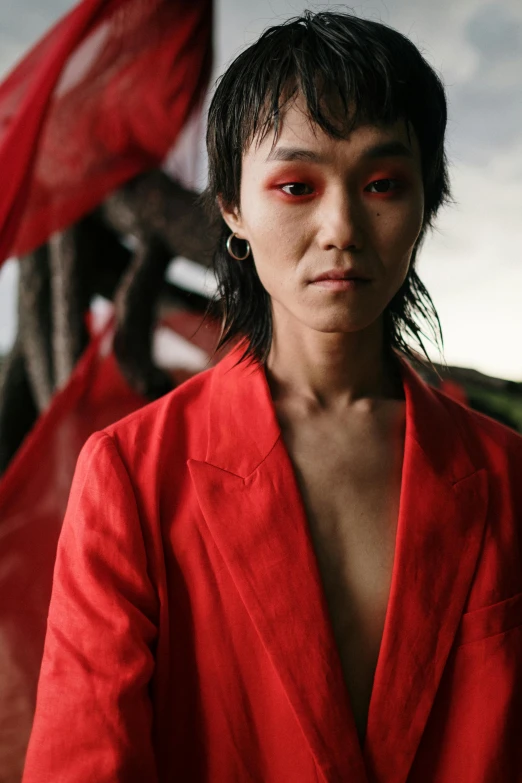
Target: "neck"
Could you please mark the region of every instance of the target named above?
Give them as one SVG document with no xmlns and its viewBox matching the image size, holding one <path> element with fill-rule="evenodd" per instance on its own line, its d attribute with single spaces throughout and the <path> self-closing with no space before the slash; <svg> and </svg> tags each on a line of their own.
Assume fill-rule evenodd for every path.
<svg viewBox="0 0 522 783">
<path fill-rule="evenodd" d="M 369 402 L 387 399 L 403 399 L 403 391 L 397 359 L 384 346 L 382 325 L 380 321 L 365 330 L 348 334 L 316 332 L 312 331 L 295 333 L 287 329 L 281 335 L 275 326 L 271 348 L 265 368 L 267 379 L 274 402 L 281 402 L 291 398 L 300 400 L 309 408 L 327 410 L 341 409 L 352 406 L 362 400 Z"/>
</svg>

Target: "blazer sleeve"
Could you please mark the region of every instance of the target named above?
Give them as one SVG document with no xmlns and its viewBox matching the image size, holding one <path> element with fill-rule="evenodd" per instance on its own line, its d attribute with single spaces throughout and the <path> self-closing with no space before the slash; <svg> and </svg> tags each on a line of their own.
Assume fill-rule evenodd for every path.
<svg viewBox="0 0 522 783">
<path fill-rule="evenodd" d="M 155 783 L 157 776 L 152 743 L 152 709 L 149 687 L 154 668 L 153 646 L 157 633 L 158 600 L 150 579 L 145 545 L 131 481 L 112 438 L 104 433 L 97 433 L 88 440 L 79 457 L 58 548 L 42 666 L 38 688 L 36 710 L 22 783 L 110 783 Z"/>
</svg>

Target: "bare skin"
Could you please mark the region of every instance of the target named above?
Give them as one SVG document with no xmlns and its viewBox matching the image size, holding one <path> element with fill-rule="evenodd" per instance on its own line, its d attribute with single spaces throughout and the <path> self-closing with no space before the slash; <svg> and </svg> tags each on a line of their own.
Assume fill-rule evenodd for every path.
<svg viewBox="0 0 522 783">
<path fill-rule="evenodd" d="M 242 159 L 240 206 L 220 206 L 230 230 L 249 241 L 259 279 L 271 298 L 273 338 L 265 370 L 282 433 L 299 482 L 344 675 L 360 740 L 364 738 L 374 675 L 382 637 L 391 580 L 400 495 L 405 409 L 397 365 L 384 350 L 383 312 L 404 281 L 422 224 L 424 207 L 421 161 L 417 141 L 400 120 L 392 126 L 359 126 L 344 139 L 332 139 L 311 124 L 301 98 L 288 108 L 273 154 L 271 137 L 249 147 Z M 315 283 L 316 276 L 333 268 L 354 271 L 367 280 L 341 289 Z"/>
<path fill-rule="evenodd" d="M 360 741 L 364 740 L 373 681 L 379 653 L 390 589 L 400 495 L 404 429 L 404 402 L 399 399 L 360 400 L 347 409 L 332 409 L 311 405 L 295 396 L 287 396 L 271 381 L 276 412 L 301 491 L 346 685 Z"/>
</svg>

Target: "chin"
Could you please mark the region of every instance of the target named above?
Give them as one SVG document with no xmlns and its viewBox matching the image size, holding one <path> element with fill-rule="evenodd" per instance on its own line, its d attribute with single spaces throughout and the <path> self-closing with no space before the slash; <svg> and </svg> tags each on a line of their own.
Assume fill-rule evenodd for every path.
<svg viewBox="0 0 522 783">
<path fill-rule="evenodd" d="M 350 334 L 360 332 L 370 328 L 377 319 L 371 320 L 367 318 L 347 317 L 345 313 L 342 317 L 334 317 L 319 319 L 309 320 L 307 324 L 312 330 L 324 333 L 331 333 Z"/>
</svg>

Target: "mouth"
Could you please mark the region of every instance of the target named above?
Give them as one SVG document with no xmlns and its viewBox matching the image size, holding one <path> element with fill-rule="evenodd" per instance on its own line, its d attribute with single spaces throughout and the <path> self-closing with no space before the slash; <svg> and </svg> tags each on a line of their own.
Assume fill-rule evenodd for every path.
<svg viewBox="0 0 522 783">
<path fill-rule="evenodd" d="M 353 269 L 345 270 L 340 270 L 332 269 L 320 274 L 310 282 L 314 283 L 347 281 L 360 282 L 369 282 L 371 278 Z"/>
<path fill-rule="evenodd" d="M 321 288 L 333 290 L 354 290 L 364 286 L 371 282 L 370 278 L 354 270 L 337 270 L 333 269 L 319 275 L 310 282 L 311 284 Z"/>
</svg>

